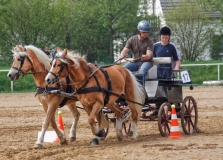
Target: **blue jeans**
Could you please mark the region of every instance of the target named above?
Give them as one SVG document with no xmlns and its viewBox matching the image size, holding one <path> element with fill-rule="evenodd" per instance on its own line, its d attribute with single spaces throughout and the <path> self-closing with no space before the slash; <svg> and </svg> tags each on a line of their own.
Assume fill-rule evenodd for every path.
<svg viewBox="0 0 223 160">
<path fill-rule="evenodd" d="M 125 68 L 131 71 L 132 72 L 136 72 L 137 70 L 139 74 L 143 74 L 144 76 L 144 80 L 146 80 L 146 77 L 145 77 L 149 69 L 153 67 L 151 66 L 153 66 L 151 62 L 129 62 L 123 66 Z"/>
</svg>

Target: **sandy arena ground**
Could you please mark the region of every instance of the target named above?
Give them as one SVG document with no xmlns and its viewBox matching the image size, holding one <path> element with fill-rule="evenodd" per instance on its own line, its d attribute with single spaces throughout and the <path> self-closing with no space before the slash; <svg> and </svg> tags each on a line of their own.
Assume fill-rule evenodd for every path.
<svg viewBox="0 0 223 160">
<path fill-rule="evenodd" d="M 99 146 L 90 146 L 89 144 L 93 137 L 91 133 L 90 128 L 87 122 L 87 115 L 83 110 L 79 109 L 81 116 L 78 125 L 77 138 L 76 142 L 68 143 L 68 146 L 61 146 L 57 143 L 43 143 L 43 149 L 33 149 L 38 133 L 41 129 L 41 127 L 45 114 L 36 97 L 34 97 L 35 93 L 18 93 L 0 94 L 0 120 L 1 124 L 0 129 L 0 160 L 9 160 L 13 159 L 18 160 L 74 160 L 72 159 L 81 160 L 87 159 L 90 160 L 99 160 L 104 159 L 115 160 L 130 160 L 163 159 L 167 159 L 171 160 L 176 159 L 185 159 L 189 160 L 194 159 L 198 160 L 211 159 L 223 159 L 223 103 L 223 87 L 219 86 L 212 87 L 208 86 L 205 87 L 195 87 L 192 91 L 187 88 L 183 88 L 183 96 L 193 96 L 197 102 L 199 118 L 198 119 L 198 124 L 199 132 L 188 136 L 183 133 L 182 128 L 180 128 L 183 139 L 169 139 L 165 137 L 161 137 L 158 130 L 158 126 L 156 121 L 139 122 L 139 137 L 137 141 L 132 139 L 130 136 L 125 136 L 123 140 L 119 142 L 116 137 L 115 131 L 113 126 L 111 123 L 107 138 L 101 142 Z M 68 136 L 72 121 L 72 116 L 67 107 L 61 108 L 66 135 Z M 53 130 L 50 126 L 48 130 Z"/>
</svg>

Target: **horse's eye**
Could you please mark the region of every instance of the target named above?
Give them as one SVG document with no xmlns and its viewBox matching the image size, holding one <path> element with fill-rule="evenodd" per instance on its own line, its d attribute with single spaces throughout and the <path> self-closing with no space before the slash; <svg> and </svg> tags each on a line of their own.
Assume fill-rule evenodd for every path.
<svg viewBox="0 0 223 160">
<path fill-rule="evenodd" d="M 22 59 L 20 58 L 18 58 L 18 61 L 22 61 Z"/>
<path fill-rule="evenodd" d="M 61 65 L 62 64 L 58 64 L 57 67 L 60 67 Z"/>
</svg>

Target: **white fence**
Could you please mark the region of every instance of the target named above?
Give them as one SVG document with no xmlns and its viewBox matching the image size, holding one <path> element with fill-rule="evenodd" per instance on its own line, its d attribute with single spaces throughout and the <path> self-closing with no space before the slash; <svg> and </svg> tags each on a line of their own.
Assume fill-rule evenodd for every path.
<svg viewBox="0 0 223 160">
<path fill-rule="evenodd" d="M 219 82 L 220 80 L 220 65 L 223 65 L 223 63 L 212 63 L 208 64 L 183 64 L 180 66 L 217 66 L 218 74 L 218 76 L 216 77 Z M 11 91 L 13 91 L 13 81 L 11 81 Z M 10 70 L 0 70 L 0 72 L 7 72 Z"/>
<path fill-rule="evenodd" d="M 217 66 L 218 74 L 217 80 L 220 81 L 220 65 L 223 65 L 223 63 L 213 63 L 209 64 L 183 64 L 180 66 Z"/>
</svg>

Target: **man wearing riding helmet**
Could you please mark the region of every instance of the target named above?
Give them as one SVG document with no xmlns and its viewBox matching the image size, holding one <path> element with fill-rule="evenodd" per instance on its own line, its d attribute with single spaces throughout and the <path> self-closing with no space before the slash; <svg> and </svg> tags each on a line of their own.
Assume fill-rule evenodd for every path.
<svg viewBox="0 0 223 160">
<path fill-rule="evenodd" d="M 178 70 L 180 66 L 181 62 L 181 57 L 179 52 L 173 43 L 170 42 L 171 31 L 169 27 L 165 26 L 161 28 L 160 33 L 160 37 L 161 41 L 155 43 L 154 46 L 153 56 L 156 57 L 171 57 L 173 62 L 174 61 L 175 61 L 175 65 L 172 69 L 172 64 L 158 64 L 157 67 L 157 77 L 160 78 L 171 78 L 173 74 L 172 71 L 174 69 L 174 70 Z M 150 113 L 150 117 L 156 118 L 157 117 L 159 108 L 161 104 L 160 103 L 156 103 L 156 109 L 151 115 Z M 159 86 L 158 90 L 157 88 L 157 94 L 159 94 L 158 92 L 159 91 L 164 93 L 159 93 L 161 94 L 166 94 L 165 91 L 168 89 L 164 88 L 167 86 Z"/>
<path fill-rule="evenodd" d="M 122 67 L 124 67 L 133 72 L 139 71 L 138 72 L 139 74 L 143 74 L 144 75 L 144 79 L 145 81 L 145 76 L 148 71 L 152 66 L 153 50 L 153 42 L 148 36 L 148 35 L 150 31 L 150 25 L 148 21 L 147 21 L 144 20 L 139 22 L 137 28 L 139 32 L 140 33 L 136 35 L 129 38 L 126 44 L 119 57 L 119 60 L 123 59 L 128 53 L 131 50 L 134 61 L 135 62 L 129 62 Z"/>
</svg>

